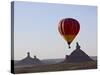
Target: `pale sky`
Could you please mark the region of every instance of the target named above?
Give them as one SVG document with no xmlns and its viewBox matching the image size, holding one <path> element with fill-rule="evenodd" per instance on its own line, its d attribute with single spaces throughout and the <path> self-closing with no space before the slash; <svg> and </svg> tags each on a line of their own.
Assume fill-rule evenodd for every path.
<svg viewBox="0 0 100 75">
<path fill-rule="evenodd" d="M 16 1 L 14 7 L 14 56 L 15 60 L 19 60 L 24 58 L 27 54 L 27 52 L 30 52 L 32 57 L 35 55 L 39 58 L 42 59 L 48 59 L 63 58 L 66 56 L 64 55 L 68 55 L 73 51 L 74 51 L 76 46 L 76 42 L 78 41 L 80 45 L 82 50 L 88 54 L 90 56 L 97 56 L 97 7 L 95 6 L 89 6 L 77 5 L 59 4 L 42 3 L 24 2 L 20 2 Z M 61 19 L 63 19 L 64 18 L 73 18 L 78 20 L 80 24 L 80 29 L 79 33 L 76 37 L 71 44 L 71 49 L 68 49 L 68 45 L 67 43 L 60 34 L 58 30 L 58 24 Z"/>
</svg>

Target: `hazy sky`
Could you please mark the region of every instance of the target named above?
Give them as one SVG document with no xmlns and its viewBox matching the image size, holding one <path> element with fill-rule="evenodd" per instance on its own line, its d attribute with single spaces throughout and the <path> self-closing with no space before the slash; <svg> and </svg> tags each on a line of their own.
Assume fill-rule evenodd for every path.
<svg viewBox="0 0 100 75">
<path fill-rule="evenodd" d="M 77 40 L 78 41 L 81 47 L 81 49 L 89 55 L 92 56 L 96 56 L 97 54 L 97 7 L 95 6 L 86 6 L 76 5 L 58 4 L 52 4 L 42 3 L 24 2 L 15 2 L 15 8 L 14 6 L 15 11 L 14 18 L 14 55 L 15 59 L 18 60 L 22 59 L 27 56 L 27 52 L 30 52 L 32 57 L 35 55 L 39 58 L 42 59 L 48 59 L 63 58 L 66 56 L 64 55 L 68 55 L 74 50 L 75 50 Z M 58 25 L 59 21 L 63 18 L 74 18 L 78 20 L 80 24 L 80 31 L 76 38 L 75 38 L 71 44 L 71 49 L 68 49 L 68 45 L 67 43 L 59 33 L 58 30 Z"/>
</svg>

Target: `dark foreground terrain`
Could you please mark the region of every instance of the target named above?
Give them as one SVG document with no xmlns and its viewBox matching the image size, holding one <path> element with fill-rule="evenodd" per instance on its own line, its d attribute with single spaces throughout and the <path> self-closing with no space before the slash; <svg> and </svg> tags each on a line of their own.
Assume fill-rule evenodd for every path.
<svg viewBox="0 0 100 75">
<path fill-rule="evenodd" d="M 68 62 L 64 63 L 60 63 L 52 64 L 48 64 L 34 65 L 30 65 L 20 66 L 16 66 L 15 64 L 15 68 L 13 69 L 15 69 L 15 73 L 28 73 L 41 72 L 55 71 L 71 70 L 76 70 L 89 69 L 96 69 L 97 67 L 97 62 L 95 61 L 87 61 L 89 62 L 75 63 L 66 63 Z"/>
</svg>

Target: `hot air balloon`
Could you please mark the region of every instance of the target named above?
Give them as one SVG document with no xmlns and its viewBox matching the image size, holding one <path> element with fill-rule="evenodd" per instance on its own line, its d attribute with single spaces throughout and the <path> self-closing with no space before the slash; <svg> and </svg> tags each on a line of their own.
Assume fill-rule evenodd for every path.
<svg viewBox="0 0 100 75">
<path fill-rule="evenodd" d="M 61 35 L 62 37 L 63 35 L 63 38 L 67 41 L 69 48 L 71 48 L 70 45 L 71 43 L 74 39 L 78 33 L 80 29 L 80 25 L 78 21 L 76 19 L 70 18 L 65 18 L 63 19 L 59 22 L 58 29 Z"/>
</svg>

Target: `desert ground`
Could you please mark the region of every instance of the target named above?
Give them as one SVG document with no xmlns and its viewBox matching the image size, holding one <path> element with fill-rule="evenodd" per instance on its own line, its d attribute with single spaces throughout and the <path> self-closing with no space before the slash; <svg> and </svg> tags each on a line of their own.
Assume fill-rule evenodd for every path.
<svg viewBox="0 0 100 75">
<path fill-rule="evenodd" d="M 52 64 L 48 64 L 34 65 L 29 65 L 19 66 L 17 65 L 16 67 L 16 64 L 14 68 L 15 72 L 13 72 L 17 74 L 20 73 L 30 73 L 39 72 L 43 72 L 56 71 L 62 71 L 67 70 L 65 71 L 70 70 L 76 70 L 89 69 L 96 69 L 97 67 L 97 61 L 88 61 L 88 62 L 74 63 L 66 63 L 68 62 L 64 63 L 60 62 L 61 63 Z"/>
</svg>

